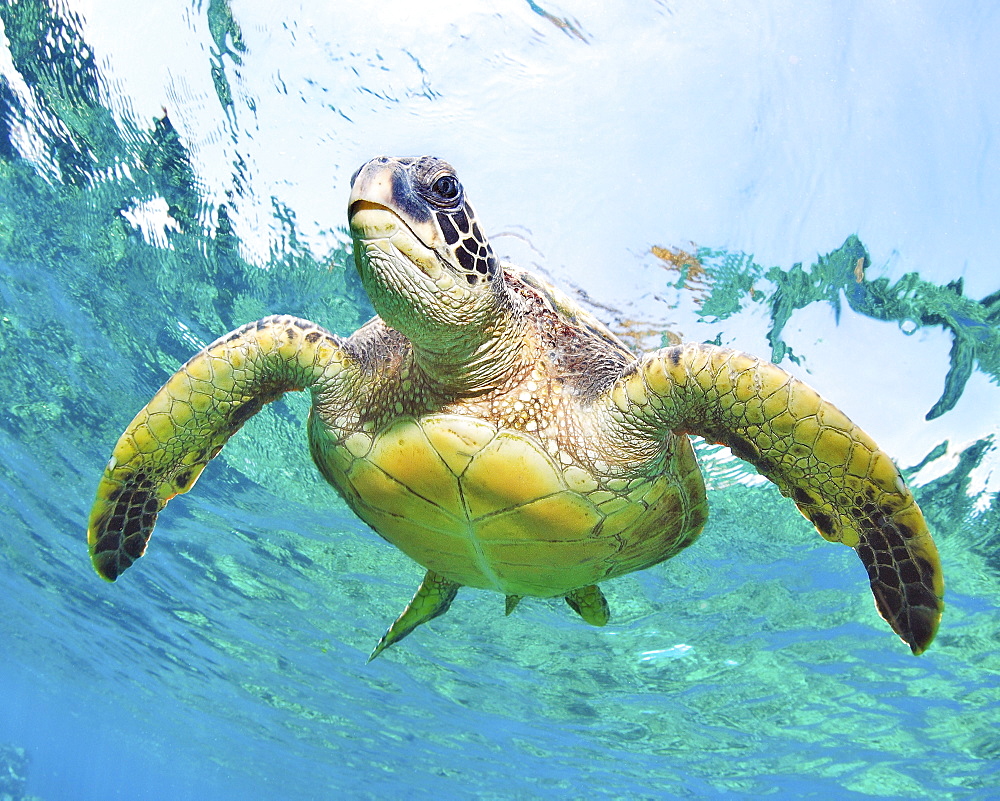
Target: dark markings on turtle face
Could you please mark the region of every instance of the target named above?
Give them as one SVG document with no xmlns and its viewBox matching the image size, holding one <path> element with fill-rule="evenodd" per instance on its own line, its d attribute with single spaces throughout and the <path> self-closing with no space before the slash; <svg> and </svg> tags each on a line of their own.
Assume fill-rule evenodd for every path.
<svg viewBox="0 0 1000 801">
<path fill-rule="evenodd" d="M 190 479 L 191 471 L 189 470 L 182 472 L 175 477 L 174 482 L 175 486 L 179 487 L 183 487 L 187 485 Z"/>
<path fill-rule="evenodd" d="M 406 178 L 402 170 L 394 170 L 392 177 L 392 196 L 393 204 L 405 215 L 420 223 L 430 222 L 431 212 L 425 199 L 420 196 L 413 188 L 410 181 Z"/>
<path fill-rule="evenodd" d="M 456 252 L 456 255 L 461 265 L 466 271 L 473 272 L 475 261 L 473 255 L 463 248 L 460 247 Z"/>
<path fill-rule="evenodd" d="M 455 250 L 455 254 L 461 266 L 468 272 L 473 272 L 486 277 L 493 277 L 497 272 L 499 264 L 488 244 L 470 238 L 465 239 Z"/>
<path fill-rule="evenodd" d="M 679 365 L 681 356 L 681 352 L 679 347 L 675 346 L 670 349 L 668 353 L 671 363 L 675 366 Z"/>
<path fill-rule="evenodd" d="M 454 245 L 460 239 L 460 235 L 453 224 L 449 216 L 442 212 L 438 212 L 437 217 L 440 228 L 447 244 Z"/>
<path fill-rule="evenodd" d="M 305 339 L 308 343 L 313 344 L 319 340 L 322 336 L 320 332 L 315 330 L 308 333 L 305 337 Z"/>
<path fill-rule="evenodd" d="M 484 276 L 489 274 L 489 266 L 487 258 L 481 254 L 477 254 L 474 263 L 474 270 Z"/>
<path fill-rule="evenodd" d="M 311 328 L 311 324 L 307 321 L 297 318 L 294 321 L 294 325 L 304 330 Z"/>
<path fill-rule="evenodd" d="M 479 227 L 471 208 L 462 205 L 453 211 L 437 210 L 436 215 L 441 233 L 447 245 L 453 249 L 454 256 L 466 274 L 465 278 L 470 285 L 477 284 L 481 275 L 491 279 L 499 272 L 499 262 L 496 258 L 489 243 Z"/>
</svg>

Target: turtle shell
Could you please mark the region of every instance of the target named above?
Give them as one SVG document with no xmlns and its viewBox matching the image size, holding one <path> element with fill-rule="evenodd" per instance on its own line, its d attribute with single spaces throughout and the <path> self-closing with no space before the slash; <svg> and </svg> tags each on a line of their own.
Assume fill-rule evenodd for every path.
<svg viewBox="0 0 1000 801">
<path fill-rule="evenodd" d="M 577 462 L 565 464 L 548 453 L 539 440 L 529 434 L 460 414 L 433 414 L 398 418 L 374 436 L 358 431 L 342 441 L 326 463 L 328 474 L 355 512 L 384 538 L 433 571 L 457 583 L 514 595 L 554 596 L 660 562 L 688 545 L 698 534 L 706 516 L 703 483 L 687 438 L 677 438 L 654 474 L 615 478 L 601 477 Z"/>
</svg>

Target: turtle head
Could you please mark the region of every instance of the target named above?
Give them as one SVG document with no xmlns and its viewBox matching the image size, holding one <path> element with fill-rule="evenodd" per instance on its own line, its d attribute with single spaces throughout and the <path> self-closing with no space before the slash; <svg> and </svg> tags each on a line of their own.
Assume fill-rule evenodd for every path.
<svg viewBox="0 0 1000 801">
<path fill-rule="evenodd" d="M 385 321 L 415 342 L 440 336 L 442 327 L 481 327 L 496 313 L 496 305 L 503 295 L 498 261 L 478 224 L 454 170 L 446 161 L 431 157 L 409 158 L 378 157 L 364 164 L 353 177 L 348 211 L 356 263 L 363 283 L 376 310 Z"/>
</svg>

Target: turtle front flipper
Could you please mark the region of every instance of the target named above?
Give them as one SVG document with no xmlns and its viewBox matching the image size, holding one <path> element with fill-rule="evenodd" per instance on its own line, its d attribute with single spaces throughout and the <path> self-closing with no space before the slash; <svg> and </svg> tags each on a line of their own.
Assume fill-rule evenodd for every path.
<svg viewBox="0 0 1000 801">
<path fill-rule="evenodd" d="M 777 485 L 784 495 L 791 497 L 824 538 L 853 547 L 866 567 L 878 611 L 916 655 L 924 651 L 935 636 L 943 608 L 944 584 L 937 550 L 920 510 L 891 458 L 863 431 L 815 391 L 776 366 L 740 352 L 707 345 L 687 344 L 658 350 L 641 359 L 606 393 L 606 408 L 614 427 L 623 436 L 666 437 L 671 432 L 694 434 L 727 446 Z"/>
<path fill-rule="evenodd" d="M 112 582 L 144 553 L 158 514 L 172 497 L 190 490 L 207 464 L 239 428 L 264 405 L 288 391 L 309 388 L 333 379 L 344 367 L 346 358 L 338 338 L 312 323 L 292 317 L 270 317 L 241 328 L 217 340 L 187 362 L 172 376 L 132 421 L 116 445 L 99 484 L 88 523 L 88 541 L 93 565 L 102 577 Z"/>
<path fill-rule="evenodd" d="M 429 621 L 445 613 L 449 608 L 456 595 L 460 585 L 428 570 L 425 576 L 411 600 L 376 645 L 367 661 L 370 662 L 390 646 L 404 638 L 420 625 Z"/>
</svg>

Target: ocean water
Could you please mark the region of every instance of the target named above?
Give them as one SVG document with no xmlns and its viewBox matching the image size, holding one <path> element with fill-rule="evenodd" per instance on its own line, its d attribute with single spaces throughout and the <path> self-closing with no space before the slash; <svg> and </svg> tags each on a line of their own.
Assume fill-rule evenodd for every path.
<svg viewBox="0 0 1000 801">
<path fill-rule="evenodd" d="M 383 4 L 1 0 L 0 18 L 0 795 L 38 799 L 619 798 L 988 798 L 1000 796 L 1000 459 L 1000 287 L 995 244 L 1000 234 L 1000 15 L 990 4 L 723 2 L 391 2 Z M 113 585 L 99 580 L 86 557 L 85 524 L 97 481 L 119 433 L 160 384 L 198 348 L 236 326 L 272 313 L 297 313 L 345 335 L 373 314 L 353 271 L 344 217 L 350 174 L 376 154 L 440 154 L 456 165 L 496 250 L 574 293 L 639 349 L 680 338 L 716 342 L 769 357 L 815 386 L 866 429 L 903 467 L 938 541 L 947 583 L 945 616 L 933 647 L 914 658 L 875 614 L 862 565 L 848 549 L 826 543 L 778 492 L 720 450 L 698 445 L 711 482 L 711 519 L 700 540 L 673 561 L 605 584 L 614 619 L 604 630 L 585 626 L 561 602 L 527 599 L 507 618 L 501 597 L 465 588 L 449 612 L 366 666 L 371 647 L 408 600 L 424 572 L 356 520 L 310 464 L 303 429 L 306 398 L 290 396 L 251 419 L 189 493 L 163 512 L 145 558 Z"/>
</svg>

